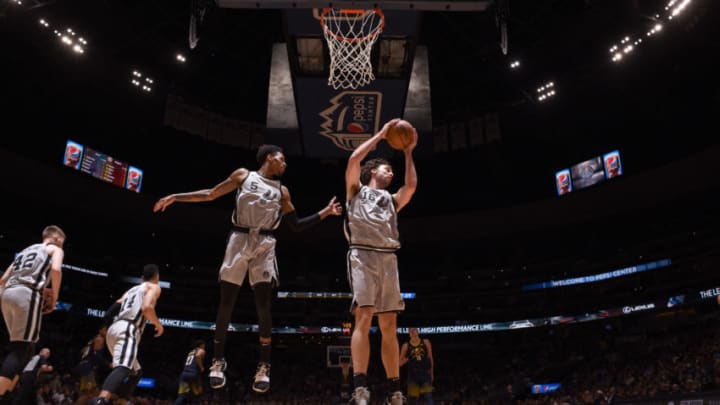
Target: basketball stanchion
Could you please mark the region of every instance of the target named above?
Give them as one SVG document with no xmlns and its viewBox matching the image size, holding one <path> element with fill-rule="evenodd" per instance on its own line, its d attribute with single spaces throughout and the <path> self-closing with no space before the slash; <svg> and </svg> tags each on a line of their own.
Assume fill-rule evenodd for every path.
<svg viewBox="0 0 720 405">
<path fill-rule="evenodd" d="M 342 358 L 339 363 L 342 373 L 342 380 L 340 394 L 341 392 L 341 399 L 345 400 L 349 400 L 351 392 L 351 386 L 349 376 L 349 371 L 351 367 L 351 360 L 344 358 Z"/>
</svg>

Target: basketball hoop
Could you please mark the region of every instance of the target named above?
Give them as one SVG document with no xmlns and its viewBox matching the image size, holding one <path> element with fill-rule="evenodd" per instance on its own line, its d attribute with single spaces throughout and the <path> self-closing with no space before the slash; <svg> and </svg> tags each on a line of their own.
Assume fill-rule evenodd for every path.
<svg viewBox="0 0 720 405">
<path fill-rule="evenodd" d="M 358 88 L 370 83 L 374 78 L 371 57 L 372 47 L 377 40 L 384 27 L 384 13 L 379 9 L 342 9 L 324 8 L 320 17 L 320 23 L 329 48 L 330 60 L 330 70 L 328 85 L 336 89 Z"/>
</svg>

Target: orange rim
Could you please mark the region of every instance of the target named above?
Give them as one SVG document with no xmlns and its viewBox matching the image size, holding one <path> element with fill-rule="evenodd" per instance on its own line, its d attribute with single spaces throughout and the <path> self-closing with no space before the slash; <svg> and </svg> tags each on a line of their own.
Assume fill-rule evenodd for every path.
<svg viewBox="0 0 720 405">
<path fill-rule="evenodd" d="M 384 14 L 380 9 L 372 9 L 380 18 L 380 26 L 372 34 L 357 38 L 349 38 L 331 31 L 325 24 L 325 17 L 333 8 L 324 8 L 320 16 L 320 23 L 324 31 L 328 32 L 339 41 L 349 42 L 352 43 L 361 42 L 366 40 L 375 38 L 377 36 L 383 31 L 385 19 Z M 363 14 L 367 11 L 363 9 L 341 9 L 338 11 L 342 14 L 353 15 L 359 15 Z"/>
</svg>

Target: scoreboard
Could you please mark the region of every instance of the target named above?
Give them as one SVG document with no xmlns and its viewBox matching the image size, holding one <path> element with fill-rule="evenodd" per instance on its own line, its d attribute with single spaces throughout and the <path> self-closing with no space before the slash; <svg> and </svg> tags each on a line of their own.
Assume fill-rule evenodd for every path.
<svg viewBox="0 0 720 405">
<path fill-rule="evenodd" d="M 104 153 L 70 140 L 68 140 L 66 144 L 65 152 L 63 160 L 64 165 L 88 174 L 96 178 L 119 187 L 125 188 L 139 193 L 142 183 L 143 171 L 137 167 L 131 166 Z"/>
<path fill-rule="evenodd" d="M 124 187 L 128 168 L 128 165 L 105 154 L 87 147 L 84 153 L 80 169 L 81 171 L 106 182 L 113 184 L 120 187 Z"/>
</svg>

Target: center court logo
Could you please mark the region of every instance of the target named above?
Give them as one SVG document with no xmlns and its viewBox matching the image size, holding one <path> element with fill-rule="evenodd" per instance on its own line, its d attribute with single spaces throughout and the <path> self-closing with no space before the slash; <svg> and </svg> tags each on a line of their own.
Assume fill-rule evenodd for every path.
<svg viewBox="0 0 720 405">
<path fill-rule="evenodd" d="M 325 120 L 321 125 L 320 135 L 327 137 L 338 147 L 345 150 L 351 151 L 378 131 L 382 99 L 382 93 L 375 91 L 343 91 L 330 100 L 331 106 L 318 114 Z"/>
</svg>

